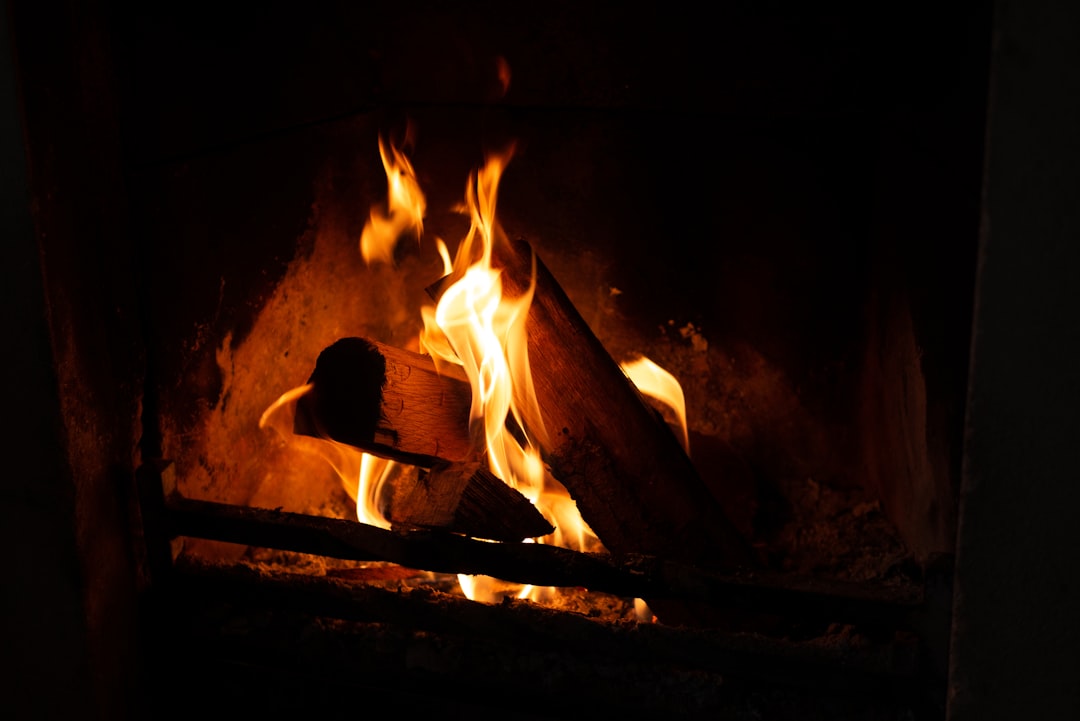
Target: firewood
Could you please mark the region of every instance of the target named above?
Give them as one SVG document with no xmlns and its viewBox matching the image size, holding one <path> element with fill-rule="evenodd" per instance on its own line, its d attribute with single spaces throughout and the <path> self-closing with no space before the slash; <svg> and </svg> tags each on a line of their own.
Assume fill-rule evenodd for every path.
<svg viewBox="0 0 1080 721">
<path fill-rule="evenodd" d="M 349 337 L 341 339 L 322 351 L 308 382 L 313 388 L 297 401 L 294 428 L 297 434 L 325 438 L 356 447 L 377 456 L 427 468 L 441 462 L 473 461 L 479 453 L 469 436 L 470 385 L 463 371 L 455 365 L 436 366 L 431 357 L 361 338 Z"/>
<path fill-rule="evenodd" d="M 422 468 L 419 473 L 401 475 L 395 479 L 391 504 L 384 512 L 390 522 L 402 528 L 438 529 L 496 541 L 519 541 L 551 534 L 555 529 L 526 498 L 486 469 L 469 435 L 470 384 L 459 366 L 437 367 L 430 356 L 414 353 L 366 339 L 350 337 L 335 342 L 321 353 L 309 381 L 312 389 L 297 400 L 294 427 L 295 433 L 330 439 L 375 455 Z"/>
<path fill-rule="evenodd" d="M 384 513 L 395 529 L 440 529 L 482 539 L 512 542 L 548 535 L 556 530 L 523 495 L 509 486 L 478 461 L 472 463 L 440 464 L 428 471 L 403 476 L 395 481 L 393 496 Z"/>
<path fill-rule="evenodd" d="M 527 292 L 535 270 L 536 287 L 527 322 L 528 352 L 532 378 L 549 441 L 545 456 L 556 478 L 568 489 L 583 518 L 612 553 L 643 553 L 719 567 L 750 566 L 750 549 L 708 489 L 676 436 L 655 412 L 590 329 L 557 281 L 526 240 L 497 243 L 493 249 L 493 264 L 501 269 L 504 292 L 516 296 Z M 428 289 L 437 298 L 449 279 L 445 278 Z"/>
</svg>

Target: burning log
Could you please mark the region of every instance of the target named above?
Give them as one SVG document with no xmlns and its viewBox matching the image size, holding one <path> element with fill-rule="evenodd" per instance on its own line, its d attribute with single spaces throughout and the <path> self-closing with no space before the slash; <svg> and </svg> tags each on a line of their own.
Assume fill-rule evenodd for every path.
<svg viewBox="0 0 1080 721">
<path fill-rule="evenodd" d="M 525 240 L 495 244 L 492 263 L 502 270 L 503 291 L 516 296 L 527 292 L 535 270 L 536 285 L 527 325 L 529 364 L 541 415 L 551 438 L 545 459 L 577 504 L 582 517 L 612 553 L 643 553 L 713 566 L 739 567 L 749 564 L 750 554 L 746 543 L 707 488 L 676 436 L 655 412 L 590 329 L 557 281 Z M 445 283 L 445 278 L 428 290 L 437 297 Z"/>
<path fill-rule="evenodd" d="M 385 458 L 428 469 L 417 474 L 405 474 L 395 480 L 393 498 L 384 513 L 390 522 L 402 528 L 439 529 L 490 540 L 516 541 L 550 534 L 554 530 L 533 504 L 484 467 L 469 436 L 470 383 L 458 366 L 436 367 L 432 358 L 362 338 L 343 338 L 322 351 L 308 382 L 311 389 L 297 400 L 293 427 L 296 433 L 333 440 Z"/>
<path fill-rule="evenodd" d="M 455 464 L 441 464 L 428 471 L 400 478 L 395 482 L 393 496 L 385 515 L 395 528 L 441 529 L 483 539 L 512 542 L 548 535 L 555 530 L 535 507 L 522 495 L 492 473 L 479 462 Z"/>
</svg>

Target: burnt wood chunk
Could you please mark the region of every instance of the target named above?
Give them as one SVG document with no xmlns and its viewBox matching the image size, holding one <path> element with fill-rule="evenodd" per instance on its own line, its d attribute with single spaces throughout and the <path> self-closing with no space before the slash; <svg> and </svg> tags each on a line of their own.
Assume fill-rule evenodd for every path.
<svg viewBox="0 0 1080 721">
<path fill-rule="evenodd" d="M 489 471 L 483 463 L 437 464 L 429 471 L 413 474 L 397 479 L 389 506 L 384 513 L 395 529 L 441 529 L 482 539 L 511 542 L 548 535 L 555 530 L 528 499 Z"/>
<path fill-rule="evenodd" d="M 459 462 L 476 459 L 477 452 L 469 436 L 471 389 L 465 374 L 459 367 L 447 364 L 437 368 L 431 357 L 361 338 L 350 337 L 341 339 L 323 350 L 309 379 L 311 390 L 297 400 L 294 430 L 297 434 L 329 439 L 355 447 L 377 456 L 427 468 L 441 461 Z"/>
</svg>

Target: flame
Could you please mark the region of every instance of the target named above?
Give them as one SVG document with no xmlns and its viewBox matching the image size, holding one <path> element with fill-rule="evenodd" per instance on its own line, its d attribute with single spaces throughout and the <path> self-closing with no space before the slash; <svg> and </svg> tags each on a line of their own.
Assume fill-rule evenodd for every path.
<svg viewBox="0 0 1080 721">
<path fill-rule="evenodd" d="M 300 449 L 323 457 L 338 474 L 347 493 L 356 504 L 357 520 L 384 529 L 392 525 L 381 508 L 380 499 L 384 490 L 396 475 L 407 472 L 407 468 L 398 462 L 368 454 L 353 447 L 332 440 L 295 435 L 292 430 L 296 401 L 312 388 L 309 384 L 286 392 L 265 411 L 259 422 L 259 428 L 272 427 L 292 444 Z M 368 265 L 378 262 L 390 262 L 396 245 L 404 233 L 411 231 L 422 236 L 426 201 L 410 161 L 401 148 L 390 145 L 381 135 L 377 144 L 387 180 L 388 195 L 385 213 L 377 204 L 371 208 L 369 219 L 362 232 L 360 244 L 361 255 Z M 449 255 L 440 239 L 440 251 L 444 257 L 444 266 L 450 268 Z"/>
<path fill-rule="evenodd" d="M 360 243 L 361 254 L 367 264 L 392 261 L 394 247 L 405 232 L 412 231 L 419 237 L 422 233 L 426 202 L 425 197 L 421 190 L 411 163 L 404 153 L 396 147 L 389 147 L 381 136 L 378 142 L 380 155 L 388 182 L 388 197 L 386 213 L 376 206 L 371 209 L 369 219 L 362 232 Z"/>
<path fill-rule="evenodd" d="M 356 505 L 357 519 L 362 522 L 383 528 L 392 526 L 381 509 L 380 500 L 383 492 L 393 477 L 408 470 L 402 464 L 365 453 L 352 446 L 328 439 L 294 434 L 293 429 L 297 401 L 312 389 L 312 385 L 304 385 L 285 392 L 263 412 L 258 424 L 260 428 L 270 428 L 276 431 L 294 447 L 300 450 L 323 458 L 335 471 L 348 495 Z"/>
<path fill-rule="evenodd" d="M 598 550 L 600 542 L 582 518 L 568 493 L 549 473 L 541 457 L 548 439 L 533 385 L 528 359 L 526 322 L 535 287 L 535 275 L 525 293 L 515 298 L 503 293 L 501 271 L 492 265 L 494 247 L 508 241 L 496 220 L 499 181 L 514 151 L 513 147 L 487 157 L 484 167 L 467 182 L 465 208 L 471 219 L 470 229 L 460 244 L 446 278 L 447 285 L 434 309 L 425 311 L 421 347 L 436 358 L 462 365 L 473 391 L 469 433 L 486 455 L 491 472 L 529 499 L 557 530 L 539 541 L 579 550 Z M 483 577 L 461 577 L 463 593 L 474 600 L 496 600 L 499 582 Z M 525 586 L 518 595 L 536 600 L 550 594 L 551 590 Z"/>
<path fill-rule="evenodd" d="M 310 390 L 311 386 L 305 385 L 286 392 L 265 411 L 259 422 L 259 428 L 272 427 L 296 447 L 324 458 L 338 474 L 347 493 L 355 503 L 358 521 L 383 528 L 390 528 L 391 524 L 380 507 L 380 499 L 384 490 L 396 475 L 406 471 L 402 464 L 365 453 L 353 447 L 327 439 L 320 439 L 295 435 L 292 430 L 296 401 Z M 418 238 L 422 235 L 426 202 L 410 160 L 400 148 L 389 145 L 381 136 L 377 144 L 387 180 L 388 194 L 385 213 L 379 206 L 373 206 L 361 236 L 360 245 L 361 255 L 367 264 L 392 261 L 395 245 L 406 232 L 414 232 Z"/>
<path fill-rule="evenodd" d="M 681 430 L 681 440 L 684 450 L 689 454 L 689 438 L 684 394 L 680 383 L 672 374 L 644 355 L 632 360 L 624 362 L 619 366 L 642 393 L 661 402 L 673 410 Z"/>
<path fill-rule="evenodd" d="M 504 57 L 500 56 L 496 58 L 496 70 L 500 91 L 500 95 L 505 95 L 509 89 L 511 77 L 510 65 Z"/>
</svg>

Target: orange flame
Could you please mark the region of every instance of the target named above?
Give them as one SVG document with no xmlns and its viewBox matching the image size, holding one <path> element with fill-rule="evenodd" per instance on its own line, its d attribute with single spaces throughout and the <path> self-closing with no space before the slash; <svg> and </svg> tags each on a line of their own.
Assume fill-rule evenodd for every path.
<svg viewBox="0 0 1080 721">
<path fill-rule="evenodd" d="M 260 428 L 272 428 L 297 449 L 323 458 L 334 470 L 340 479 L 345 490 L 356 506 L 357 517 L 360 522 L 388 529 L 390 524 L 381 508 L 380 500 L 383 490 L 391 479 L 408 468 L 397 462 L 367 454 L 352 446 L 328 439 L 294 434 L 293 429 L 297 401 L 312 389 L 312 385 L 304 385 L 286 392 L 265 410 L 258 423 Z"/>
<path fill-rule="evenodd" d="M 686 415 L 685 397 L 680 383 L 672 374 L 647 357 L 640 356 L 635 359 L 621 364 L 622 369 L 638 389 L 644 394 L 668 406 L 674 412 L 681 431 L 681 439 L 684 450 L 689 454 L 689 439 Z"/>
<path fill-rule="evenodd" d="M 501 272 L 491 264 L 494 245 L 507 241 L 496 219 L 498 184 L 514 150 L 511 146 L 505 153 L 489 155 L 484 167 L 466 185 L 466 209 L 472 219 L 469 231 L 459 246 L 446 280 L 448 284 L 434 310 L 424 313 L 425 326 L 420 345 L 434 357 L 461 364 L 473 389 L 470 432 L 484 450 L 491 471 L 530 500 L 557 530 L 541 542 L 582 550 L 599 548 L 599 542 L 580 515 L 566 490 L 548 473 L 541 454 L 548 439 L 533 386 L 527 351 L 526 321 L 533 296 L 535 277 L 525 293 L 513 299 L 502 292 Z M 460 579 L 464 594 L 476 600 L 495 600 L 496 580 L 473 577 Z M 538 598 L 551 591 L 525 587 L 520 594 Z"/>
<path fill-rule="evenodd" d="M 505 95 L 509 90 L 511 75 L 510 65 L 504 57 L 500 56 L 496 58 L 496 71 L 501 95 Z"/>
<path fill-rule="evenodd" d="M 259 424 L 260 428 L 272 427 L 297 447 L 323 457 L 337 472 L 347 493 L 356 504 L 357 518 L 361 522 L 383 528 L 392 526 L 379 504 L 383 490 L 395 475 L 407 468 L 394 461 L 363 452 L 353 447 L 330 440 L 295 435 L 292 430 L 296 401 L 310 390 L 311 386 L 302 386 L 285 393 L 264 412 Z M 360 243 L 361 254 L 367 264 L 392 261 L 394 248 L 404 234 L 412 230 L 419 237 L 422 233 L 426 201 L 411 163 L 401 149 L 390 145 L 381 136 L 377 144 L 387 180 L 388 196 L 385 213 L 376 205 L 371 208 L 369 219 L 362 232 Z"/>
<path fill-rule="evenodd" d="M 388 146 L 380 136 L 378 146 L 388 183 L 388 199 L 386 213 L 374 206 L 371 210 L 369 219 L 362 232 L 360 243 L 361 253 L 366 263 L 383 262 L 389 263 L 392 259 L 394 247 L 402 235 L 411 230 L 419 237 L 422 233 L 426 202 L 425 197 L 421 190 L 411 163 L 401 150 Z"/>
</svg>

